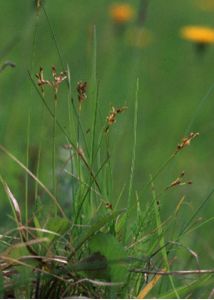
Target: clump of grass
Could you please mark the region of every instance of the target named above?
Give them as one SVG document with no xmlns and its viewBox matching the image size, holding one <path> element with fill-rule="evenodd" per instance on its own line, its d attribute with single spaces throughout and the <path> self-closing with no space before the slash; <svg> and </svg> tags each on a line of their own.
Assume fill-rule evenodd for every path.
<svg viewBox="0 0 214 300">
<path fill-rule="evenodd" d="M 41 162 L 39 155 L 36 175 L 29 168 L 29 153 L 27 149 L 26 166 L 1 144 L 0 150 L 19 166 L 22 170 L 35 181 L 36 189 L 35 206 L 28 207 L 28 177 L 26 177 L 26 195 L 24 208 L 21 199 L 17 200 L 5 177 L 0 179 L 11 206 L 13 227 L 0 236 L 1 245 L 0 264 L 1 271 L 0 282 L 0 292 L 2 297 L 29 298 L 56 298 L 77 297 L 100 298 L 144 298 L 150 295 L 157 297 L 183 297 L 202 287 L 208 287 L 212 281 L 213 269 L 207 270 L 201 269 L 197 253 L 185 245 L 181 239 L 186 234 L 205 224 L 195 225 L 193 221 L 203 205 L 209 200 L 210 194 L 190 218 L 180 232 L 176 231 L 170 236 L 170 228 L 176 225 L 178 215 L 186 197 L 179 199 L 174 211 L 168 218 L 162 220 L 162 203 L 159 199 L 172 189 L 178 188 L 191 182 L 183 180 L 184 172 L 160 193 L 156 192 L 155 180 L 159 177 L 169 163 L 198 136 L 198 133 L 191 133 L 181 141 L 167 161 L 156 171 L 145 186 L 150 192 L 148 201 L 143 203 L 144 189 L 139 194 L 135 189 L 134 182 L 136 159 L 138 116 L 138 100 L 140 96 L 140 82 L 137 78 L 134 103 L 133 134 L 130 175 L 119 195 L 116 195 L 112 184 L 111 143 L 111 134 L 123 113 L 126 113 L 127 106 L 113 107 L 103 118 L 99 96 L 96 71 L 96 31 L 94 27 L 93 57 L 91 78 L 87 81 L 79 80 L 74 89 L 69 66 L 58 75 L 54 66 L 52 70 L 53 80 L 45 79 L 41 67 L 35 78 L 34 74 L 29 73 L 30 79 L 53 123 L 52 150 L 52 178 L 45 185 L 39 177 L 39 170 Z M 190 257 L 195 259 L 196 265 L 195 269 L 181 270 L 176 267 L 181 263 L 176 257 L 181 247 L 187 250 Z M 67 98 L 67 128 L 57 113 L 57 104 L 61 96 L 60 90 L 67 88 Z M 55 138 L 58 129 L 64 142 L 63 149 L 66 157 L 61 168 L 57 156 L 58 145 Z M 200 276 L 187 284 L 184 277 L 190 275 Z M 27 131 L 27 148 L 30 146 L 30 120 Z M 56 38 L 46 13 L 44 10 L 55 44 Z M 56 46 L 63 69 L 65 67 L 57 44 Z M 126 208 L 118 208 L 122 203 L 121 199 L 126 199 Z M 61 179 L 67 175 L 68 185 Z M 52 95 L 45 92 L 49 88 L 53 91 Z M 176 276 L 181 276 L 183 282 L 177 281 Z M 40 1 L 36 1 L 37 9 L 40 8 Z M 61 188 L 66 188 L 67 192 L 61 193 Z M 68 197 L 67 201 L 59 200 Z"/>
</svg>

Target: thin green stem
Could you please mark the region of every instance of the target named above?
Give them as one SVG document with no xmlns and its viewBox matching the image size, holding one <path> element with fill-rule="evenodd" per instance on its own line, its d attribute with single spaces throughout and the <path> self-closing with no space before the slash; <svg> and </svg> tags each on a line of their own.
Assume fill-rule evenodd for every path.
<svg viewBox="0 0 214 300">
<path fill-rule="evenodd" d="M 52 154 L 52 175 L 53 193 L 56 198 L 57 191 L 56 190 L 56 124 L 57 116 L 56 118 L 57 106 L 57 99 L 54 99 L 54 111 L 53 128 L 53 137 Z"/>
<path fill-rule="evenodd" d="M 78 148 L 69 136 L 69 135 L 59 121 L 56 118 L 56 124 L 57 126 L 64 135 L 71 145 L 75 153 L 78 154 Z M 54 118 L 54 114 L 47 103 L 44 97 L 40 92 L 30 73 L 28 72 L 30 79 L 42 101 L 51 117 Z M 80 158 L 83 163 L 88 171 L 90 175 L 93 179 L 98 189 L 100 190 L 100 186 L 99 185 L 92 169 L 83 155 Z"/>
<path fill-rule="evenodd" d="M 190 226 L 192 222 L 198 214 L 199 212 L 205 205 L 210 199 L 211 197 L 214 193 L 214 189 L 212 189 L 210 193 L 208 195 L 196 210 L 193 214 L 192 216 L 187 222 L 184 226 L 180 233 L 178 237 L 178 239 L 187 232 L 189 231 L 190 227 Z"/>
<path fill-rule="evenodd" d="M 151 184 L 151 183 L 155 181 L 156 179 L 168 165 L 171 161 L 173 158 L 174 160 L 174 158 L 178 152 L 174 152 L 161 166 L 156 172 L 153 176 L 152 179 L 151 179 L 145 184 L 144 189 L 148 188 Z"/>
<path fill-rule="evenodd" d="M 139 78 L 137 78 L 136 85 L 135 102 L 134 121 L 133 135 L 134 137 L 133 141 L 132 156 L 131 166 L 129 184 L 128 196 L 127 205 L 127 212 L 125 225 L 124 230 L 124 240 L 126 240 L 126 233 L 129 219 L 131 204 L 131 200 L 133 189 L 133 182 L 135 166 L 136 154 L 137 137 L 137 133 L 138 115 L 138 105 L 139 87 Z"/>
<path fill-rule="evenodd" d="M 41 129 L 42 127 L 40 134 L 40 141 L 38 149 L 38 158 L 36 168 L 36 177 L 39 178 L 39 173 L 41 157 L 42 146 L 43 136 L 43 131 L 42 131 L 44 124 L 44 119 L 45 109 L 43 106 L 42 110 L 41 125 Z M 36 180 L 35 183 L 35 201 L 37 200 L 39 195 L 38 190 L 39 192 L 39 186 Z"/>
<path fill-rule="evenodd" d="M 77 221 L 79 217 L 81 211 L 84 203 L 88 194 L 91 192 L 93 184 L 93 180 L 91 177 L 90 182 L 88 185 L 88 187 L 86 191 L 84 196 L 82 197 L 82 201 L 79 207 L 78 206 L 78 210 L 76 214 L 74 223 L 77 223 Z M 96 178 L 97 177 L 103 168 L 106 164 L 108 162 L 109 158 L 105 158 L 107 159 L 105 160 L 104 161 L 101 165 L 96 174 Z M 101 192 L 99 191 L 98 191 L 99 193 Z"/>
<path fill-rule="evenodd" d="M 92 66 L 91 85 L 91 90 L 92 88 L 91 94 L 91 98 L 93 105 L 92 110 L 93 114 L 92 125 L 92 135 L 90 157 L 90 162 L 91 166 L 92 166 L 94 158 L 94 154 L 95 142 L 96 134 L 97 114 L 98 104 L 97 85 L 96 70 L 97 56 L 96 49 L 97 45 L 96 44 L 96 28 L 94 25 L 93 32 L 93 55 Z"/>
<path fill-rule="evenodd" d="M 51 35 L 54 42 L 55 46 L 57 50 L 58 55 L 60 60 L 61 65 L 63 70 L 65 70 L 65 64 L 62 57 L 61 51 L 58 45 L 56 38 L 55 33 L 52 27 L 50 20 L 46 11 L 43 5 L 42 8 L 47 21 Z"/>
<path fill-rule="evenodd" d="M 26 227 L 28 224 L 28 194 L 29 180 L 29 176 L 26 172 L 25 177 L 25 221 Z M 30 124 L 31 116 L 30 118 L 30 113 L 29 111 L 27 126 L 27 132 L 26 149 L 26 166 L 28 169 L 29 165 L 29 151 L 30 135 Z"/>
<path fill-rule="evenodd" d="M 202 98 L 199 103 L 195 110 L 189 123 L 185 131 L 185 135 L 189 133 L 198 115 L 206 101 L 210 98 L 209 97 L 212 93 L 214 89 L 214 82 L 210 87 L 205 96 L 203 97 Z"/>
<path fill-rule="evenodd" d="M 155 214 L 156 223 L 158 230 L 158 235 L 160 240 L 159 243 L 161 251 L 162 256 L 165 264 L 166 271 L 169 272 L 169 265 L 166 248 L 165 246 L 166 244 L 164 237 L 164 234 L 163 229 L 161 225 L 161 218 L 159 208 L 159 202 L 157 198 L 156 192 L 154 186 L 153 178 L 151 177 L 152 192 L 153 202 Z M 174 282 L 174 281 L 171 275 L 169 275 L 169 279 L 173 290 L 177 298 L 179 299 L 179 295 L 175 287 Z"/>
</svg>

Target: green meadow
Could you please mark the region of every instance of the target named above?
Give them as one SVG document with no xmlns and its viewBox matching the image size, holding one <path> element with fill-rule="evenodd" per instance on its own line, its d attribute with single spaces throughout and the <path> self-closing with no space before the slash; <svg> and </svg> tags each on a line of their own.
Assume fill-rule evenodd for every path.
<svg viewBox="0 0 214 300">
<path fill-rule="evenodd" d="M 120 3 L 104 0 L 89 1 L 59 0 L 9 0 L 0 2 L 0 179 L 1 219 L 0 243 L 0 298 L 67 298 L 72 297 L 107 298 L 213 298 L 214 246 L 213 238 L 214 204 L 214 141 L 213 137 L 214 125 L 213 111 L 214 107 L 214 40 L 203 38 L 185 39 L 180 30 L 186 26 L 198 26 L 213 27 L 214 0 L 176 0 L 127 0 Z M 128 9 L 117 14 L 116 4 Z"/>
</svg>

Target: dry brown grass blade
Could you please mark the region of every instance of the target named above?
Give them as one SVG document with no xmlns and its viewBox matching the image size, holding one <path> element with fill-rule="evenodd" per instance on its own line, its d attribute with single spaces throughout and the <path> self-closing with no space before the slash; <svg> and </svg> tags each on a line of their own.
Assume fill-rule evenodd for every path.
<svg viewBox="0 0 214 300">
<path fill-rule="evenodd" d="M 176 276 L 180 276 L 197 275 L 214 274 L 214 269 L 210 269 L 188 270 L 184 270 L 174 271 L 166 272 L 161 270 L 159 271 L 152 271 L 140 269 L 131 269 L 128 271 L 136 273 L 149 274 L 165 276 L 170 276 L 168 275 Z"/>
<path fill-rule="evenodd" d="M 21 261 L 20 259 L 16 259 L 6 256 L 2 255 L 1 254 L 0 259 L 8 264 L 8 267 L 17 265 L 24 266 L 31 269 L 35 272 L 36 271 L 45 274 L 50 275 L 50 276 L 59 280 L 65 282 L 69 283 L 69 280 L 67 280 L 60 276 L 54 274 L 47 271 L 43 268 L 35 268 L 35 266 L 26 263 Z"/>
<path fill-rule="evenodd" d="M 39 228 L 26 226 L 22 226 L 16 229 L 19 229 L 17 230 L 24 229 L 27 231 L 34 231 L 38 232 L 51 234 L 56 236 L 60 237 L 60 234 L 57 233 L 53 231 L 48 230 L 44 228 Z"/>
<path fill-rule="evenodd" d="M 182 196 L 182 197 L 178 203 L 176 207 L 175 214 L 177 216 L 179 211 L 183 204 L 185 199 L 185 196 Z"/>
<path fill-rule="evenodd" d="M 33 173 L 22 163 L 11 153 L 7 150 L 4 146 L 0 145 L 0 150 L 8 156 L 15 162 L 27 173 L 35 180 L 42 189 L 46 192 L 53 201 L 62 215 L 63 217 L 67 219 L 67 218 L 62 208 L 58 202 L 58 201 L 55 197 L 48 189 Z"/>
<path fill-rule="evenodd" d="M 0 177 L 0 181 L 1 181 L 5 191 L 10 201 L 12 208 L 13 209 L 17 224 L 17 228 L 15 228 L 19 231 L 21 239 L 23 242 L 13 245 L 7 249 L 5 253 L 7 254 L 11 251 L 16 248 L 26 247 L 31 254 L 36 255 L 36 253 L 31 246 L 42 242 L 47 242 L 50 240 L 47 238 L 43 238 L 31 240 L 27 240 L 26 237 L 26 227 L 22 225 L 22 221 L 21 212 L 18 202 L 9 188 L 6 182 Z"/>
<path fill-rule="evenodd" d="M 34 259 L 39 259 L 44 262 L 54 262 L 59 263 L 63 265 L 67 265 L 68 263 L 67 258 L 65 257 L 58 256 L 50 257 L 34 255 L 29 255 L 27 256 L 23 256 L 19 259 L 22 261 Z"/>
<path fill-rule="evenodd" d="M 81 279 L 71 284 L 72 285 L 77 285 L 81 283 L 87 282 L 92 284 L 96 286 L 110 286 L 108 287 L 116 286 L 120 286 L 124 284 L 124 282 L 109 282 L 97 280 L 93 280 L 88 278 L 84 278 L 82 279 Z"/>
<path fill-rule="evenodd" d="M 31 246 L 36 244 L 40 244 L 44 242 L 49 242 L 49 239 L 47 238 L 37 238 L 39 239 L 30 240 L 26 242 L 16 243 L 18 244 L 13 245 L 7 249 L 5 253 L 8 255 L 8 253 L 9 253 L 14 249 L 22 248 L 24 247 Z"/>
<path fill-rule="evenodd" d="M 26 232 L 27 230 L 30 234 L 31 230 L 33 233 L 34 231 L 37 232 L 52 234 L 52 235 L 60 237 L 60 234 L 57 233 L 53 231 L 48 230 L 44 228 L 40 228 L 27 226 L 21 224 L 21 225 L 17 227 L 10 230 L 9 230 L 3 234 L 0 234 L 0 239 L 6 238 L 15 239 L 19 239 L 11 235 L 13 233 L 17 231 L 21 232 L 22 231 Z"/>
<path fill-rule="evenodd" d="M 142 289 L 137 297 L 137 299 L 144 299 L 146 296 L 157 283 L 160 279 L 162 275 L 158 274 L 156 274 L 150 282 Z M 164 272 L 165 270 L 166 269 L 161 270 Z"/>
<path fill-rule="evenodd" d="M 213 288 L 208 297 L 208 299 L 213 299 L 214 297 L 214 288 Z"/>
<path fill-rule="evenodd" d="M 4 180 L 0 177 L 0 181 L 1 181 L 4 188 L 5 192 L 7 195 L 10 201 L 13 208 L 16 219 L 19 224 L 23 223 L 22 222 L 21 217 L 21 212 L 18 202 L 10 190 L 8 186 Z"/>
</svg>

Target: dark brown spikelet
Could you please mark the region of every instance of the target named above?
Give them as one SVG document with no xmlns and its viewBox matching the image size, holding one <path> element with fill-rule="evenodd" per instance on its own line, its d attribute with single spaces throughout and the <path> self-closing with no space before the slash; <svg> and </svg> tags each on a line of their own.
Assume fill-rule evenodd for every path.
<svg viewBox="0 0 214 300">
<path fill-rule="evenodd" d="M 174 187 L 178 186 L 182 186 L 188 184 L 188 185 L 192 184 L 192 181 L 191 180 L 185 181 L 184 179 L 184 175 L 185 175 L 184 171 L 183 171 L 178 178 L 177 178 L 173 181 L 171 183 L 167 188 L 166 186 L 166 190 L 167 190 Z"/>
<path fill-rule="evenodd" d="M 107 127 L 105 128 L 105 132 L 108 132 L 110 126 L 116 122 L 117 113 L 118 114 L 119 114 L 123 112 L 127 109 L 127 107 L 123 107 L 119 108 L 112 107 L 112 110 L 109 114 L 106 119 L 107 119 L 107 123 L 108 123 Z"/>
<path fill-rule="evenodd" d="M 67 78 L 67 76 L 66 72 L 62 72 L 58 75 L 57 75 L 55 66 L 53 66 L 52 69 L 52 73 L 53 79 L 52 81 L 44 79 L 44 71 L 42 67 L 41 66 L 39 72 L 34 76 L 36 76 L 38 80 L 37 81 L 38 86 L 40 87 L 43 95 L 44 97 L 44 89 L 45 85 L 49 85 L 54 91 L 55 100 L 57 98 L 57 94 L 59 89 L 60 84 Z"/>
<path fill-rule="evenodd" d="M 44 71 L 42 67 L 41 66 L 39 72 L 35 74 L 36 78 L 38 79 L 37 82 L 38 85 L 41 89 L 43 96 L 44 94 L 44 86 L 46 85 L 50 85 L 51 87 L 51 84 L 49 80 L 45 80 L 44 77 Z"/>
<path fill-rule="evenodd" d="M 52 75 L 54 80 L 52 82 L 52 86 L 54 90 L 55 96 L 55 98 L 57 98 L 57 94 L 59 89 L 59 87 L 64 80 L 67 79 L 67 75 L 65 71 L 64 72 L 60 72 L 60 73 L 58 76 L 56 72 L 56 68 L 54 65 L 52 68 Z"/>
<path fill-rule="evenodd" d="M 79 108 L 81 111 L 81 106 L 84 101 L 86 100 L 87 96 L 86 92 L 87 86 L 87 82 L 85 82 L 79 81 L 77 84 L 78 99 L 79 103 Z"/>
<path fill-rule="evenodd" d="M 191 132 L 188 137 L 183 138 L 181 143 L 179 144 L 178 144 L 176 152 L 177 150 L 177 152 L 183 149 L 184 147 L 189 146 L 192 140 L 200 134 L 198 132 L 196 133 Z"/>
<path fill-rule="evenodd" d="M 110 202 L 106 202 L 105 205 L 106 208 L 112 210 L 113 210 L 113 207 L 111 203 Z"/>
</svg>

